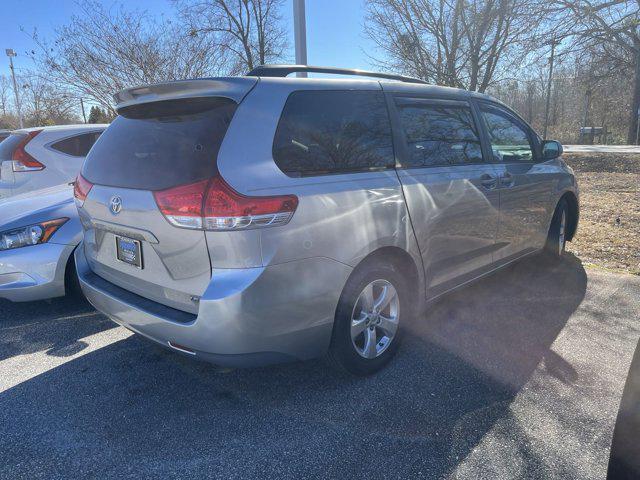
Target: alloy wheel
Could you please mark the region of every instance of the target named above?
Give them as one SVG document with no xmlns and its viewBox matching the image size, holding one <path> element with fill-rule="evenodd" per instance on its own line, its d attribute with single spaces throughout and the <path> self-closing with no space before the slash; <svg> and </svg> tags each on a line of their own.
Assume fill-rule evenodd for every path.
<svg viewBox="0 0 640 480">
<path fill-rule="evenodd" d="M 378 357 L 388 348 L 396 335 L 398 327 L 400 302 L 396 289 L 391 283 L 383 279 L 378 279 L 368 284 L 359 295 L 352 313 L 350 329 L 352 343 L 358 354 L 364 358 L 371 359 Z"/>
</svg>

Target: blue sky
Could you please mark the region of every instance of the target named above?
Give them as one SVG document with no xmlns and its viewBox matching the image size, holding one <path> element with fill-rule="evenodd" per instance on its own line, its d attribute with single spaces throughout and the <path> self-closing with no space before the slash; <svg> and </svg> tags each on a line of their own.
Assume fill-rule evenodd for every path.
<svg viewBox="0 0 640 480">
<path fill-rule="evenodd" d="M 370 68 L 369 60 L 362 50 L 372 51 L 372 44 L 363 34 L 364 9 L 364 0 L 306 0 L 308 64 L 356 68 Z M 29 34 L 35 27 L 41 36 L 47 38 L 53 35 L 55 28 L 69 21 L 70 17 L 79 11 L 76 0 L 2 0 L 3 12 L 0 16 L 0 74 L 9 75 L 8 59 L 4 54 L 4 49 L 12 48 L 18 52 L 18 57 L 14 60 L 17 68 L 30 67 L 31 63 L 24 53 L 34 47 Z M 124 4 L 158 13 L 172 15 L 174 11 L 170 0 L 134 0 Z M 285 0 L 283 12 L 284 19 L 290 31 L 290 44 L 293 48 L 292 0 Z M 106 6 L 116 5 L 124 2 L 104 0 Z"/>
</svg>

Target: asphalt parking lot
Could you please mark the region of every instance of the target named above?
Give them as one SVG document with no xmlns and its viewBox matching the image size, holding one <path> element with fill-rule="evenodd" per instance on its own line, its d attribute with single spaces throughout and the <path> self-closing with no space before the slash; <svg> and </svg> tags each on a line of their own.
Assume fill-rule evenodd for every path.
<svg viewBox="0 0 640 480">
<path fill-rule="evenodd" d="M 533 258 L 437 302 L 407 333 L 399 356 L 382 373 L 365 379 L 337 375 L 319 361 L 249 370 L 222 371 L 166 351 L 116 326 L 77 298 L 27 304 L 0 303 L 0 478 L 173 478 L 177 477 L 240 478 L 604 478 L 617 410 L 628 368 L 640 333 L 640 277 L 584 268 L 571 254 L 561 265 L 548 270 Z"/>
</svg>

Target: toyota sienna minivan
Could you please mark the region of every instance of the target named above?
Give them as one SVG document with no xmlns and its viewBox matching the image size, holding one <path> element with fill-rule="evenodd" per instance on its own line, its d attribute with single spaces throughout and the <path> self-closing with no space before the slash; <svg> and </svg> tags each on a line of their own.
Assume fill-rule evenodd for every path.
<svg viewBox="0 0 640 480">
<path fill-rule="evenodd" d="M 559 259 L 578 224 L 578 190 L 573 172 L 561 159 L 562 147 L 556 141 L 543 141 L 513 110 L 487 95 L 429 85 L 418 79 L 367 72 L 316 67 L 263 66 L 242 77 L 177 81 L 128 89 L 115 95 L 118 117 L 94 144 L 75 183 L 75 197 L 85 235 L 75 257 L 80 283 L 88 301 L 119 324 L 173 350 L 221 365 L 250 366 L 327 356 L 332 364 L 354 374 L 369 374 L 381 368 L 397 351 L 403 329 L 431 300 L 524 257 L 539 253 L 550 259 Z M 352 78 L 285 78 L 296 71 L 342 74 Z"/>
</svg>

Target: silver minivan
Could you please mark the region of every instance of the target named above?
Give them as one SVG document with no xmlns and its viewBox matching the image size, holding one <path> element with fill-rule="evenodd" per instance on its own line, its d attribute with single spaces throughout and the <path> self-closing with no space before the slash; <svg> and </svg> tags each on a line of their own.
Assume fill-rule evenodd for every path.
<svg viewBox="0 0 640 480">
<path fill-rule="evenodd" d="M 173 350 L 222 365 L 250 366 L 327 356 L 333 364 L 357 375 L 379 370 L 397 351 L 403 329 L 431 300 L 528 255 L 540 253 L 557 261 L 576 231 L 578 219 L 578 190 L 573 172 L 561 159 L 562 148 L 558 142 L 544 141 L 511 109 L 484 94 L 428 85 L 417 79 L 368 72 L 297 66 L 262 66 L 243 77 L 178 81 L 129 89 L 116 94 L 118 117 L 94 145 L 75 183 L 75 196 L 85 236 L 75 255 L 80 284 L 90 303 L 119 324 Z M 365 76 L 369 78 L 285 78 L 300 70 Z"/>
</svg>

